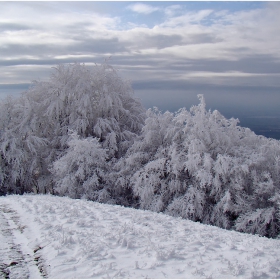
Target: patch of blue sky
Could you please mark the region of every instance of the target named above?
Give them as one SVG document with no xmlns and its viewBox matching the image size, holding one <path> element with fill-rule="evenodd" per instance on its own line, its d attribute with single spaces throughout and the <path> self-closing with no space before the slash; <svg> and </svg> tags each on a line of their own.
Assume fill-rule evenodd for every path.
<svg viewBox="0 0 280 280">
<path fill-rule="evenodd" d="M 212 9 L 216 11 L 224 10 L 228 10 L 231 13 L 241 11 L 251 10 L 255 9 L 262 8 L 265 6 L 266 2 L 252 1 L 242 1 L 244 2 L 238 1 L 191 1 L 189 2 L 176 2 L 180 4 L 184 7 L 184 8 L 190 10 L 195 11 L 207 9 Z"/>
<path fill-rule="evenodd" d="M 208 14 L 210 15 L 206 17 L 201 20 L 200 23 L 201 24 L 205 26 L 210 26 L 215 23 L 223 17 L 223 13 L 218 13 L 224 11 L 225 13 L 230 14 L 236 13 L 242 11 L 247 11 L 265 8 L 266 2 L 244 2 L 234 1 L 230 2 L 218 1 L 216 2 L 197 2 L 193 6 L 194 10 L 198 11 L 201 10 L 206 9 L 213 10 L 214 13 Z M 229 21 L 223 20 L 223 25 L 229 25 L 232 23 Z"/>
<path fill-rule="evenodd" d="M 264 8 L 267 2 L 243 2 L 235 1 L 231 2 L 209 1 L 167 1 L 151 2 L 147 2 L 108 2 L 104 3 L 108 8 L 107 12 L 111 14 L 111 16 L 118 16 L 121 20 L 120 29 L 126 29 L 135 26 L 141 26 L 151 28 L 163 22 L 169 15 L 165 12 L 170 6 L 174 7 L 178 6 L 178 8 L 173 10 L 172 16 L 177 16 L 185 14 L 189 12 L 195 12 L 203 10 L 214 10 L 211 14 L 200 21 L 201 25 L 210 26 L 216 22 L 218 17 L 217 12 L 223 11 L 227 11 L 227 13 L 235 13 L 241 11 L 246 11 Z M 150 7 L 151 12 L 137 12 L 129 8 L 137 4 L 142 4 Z M 226 25 L 227 21 L 222 23 Z"/>
</svg>

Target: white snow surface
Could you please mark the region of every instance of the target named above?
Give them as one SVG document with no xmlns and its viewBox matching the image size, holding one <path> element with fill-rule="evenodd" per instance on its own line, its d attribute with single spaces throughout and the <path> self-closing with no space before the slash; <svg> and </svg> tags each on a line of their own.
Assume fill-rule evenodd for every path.
<svg viewBox="0 0 280 280">
<path fill-rule="evenodd" d="M 280 240 L 271 239 L 225 230 L 212 226 L 204 225 L 190 221 L 157 213 L 81 200 L 74 200 L 69 198 L 46 195 L 13 195 L 0 198 L 0 277 L 23 278 L 193 278 L 280 278 Z"/>
</svg>

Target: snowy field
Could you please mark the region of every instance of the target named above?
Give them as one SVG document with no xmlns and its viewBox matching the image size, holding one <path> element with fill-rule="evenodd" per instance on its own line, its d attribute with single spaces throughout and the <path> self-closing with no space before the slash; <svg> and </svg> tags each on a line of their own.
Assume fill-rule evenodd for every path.
<svg viewBox="0 0 280 280">
<path fill-rule="evenodd" d="M 226 230 L 156 213 L 85 201 L 46 195 L 0 196 L 0 278 L 280 278 L 280 240 L 274 240 Z"/>
</svg>

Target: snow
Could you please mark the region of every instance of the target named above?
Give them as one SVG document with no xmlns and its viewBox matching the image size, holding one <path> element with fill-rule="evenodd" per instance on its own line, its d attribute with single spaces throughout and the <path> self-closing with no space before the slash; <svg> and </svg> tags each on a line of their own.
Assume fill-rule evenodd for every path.
<svg viewBox="0 0 280 280">
<path fill-rule="evenodd" d="M 13 195 L 0 198 L 0 277 L 21 278 L 194 278 L 280 278 L 280 241 L 221 229 L 216 227 L 202 224 L 153 212 L 97 203 L 83 200 L 75 200 L 64 197 L 57 197 L 49 195 L 27 195 L 19 196 Z"/>
</svg>

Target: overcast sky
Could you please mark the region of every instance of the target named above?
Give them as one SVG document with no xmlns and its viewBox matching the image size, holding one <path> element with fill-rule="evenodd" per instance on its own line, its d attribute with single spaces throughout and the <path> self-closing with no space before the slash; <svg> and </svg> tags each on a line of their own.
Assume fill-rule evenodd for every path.
<svg viewBox="0 0 280 280">
<path fill-rule="evenodd" d="M 193 103 L 197 103 L 196 94 L 201 93 L 205 94 L 207 104 L 213 109 L 227 110 L 232 112 L 254 110 L 259 111 L 263 108 L 277 112 L 280 104 L 280 2 L 173 2 L 0 2 L 0 96 L 13 95 L 26 89 L 32 80 L 44 80 L 48 78 L 52 67 L 60 63 L 82 62 L 91 65 L 98 63 L 111 56 L 110 64 L 119 69 L 122 76 L 131 81 L 136 95 L 141 98 L 145 107 L 157 106 L 163 110 L 176 110 L 184 106 L 188 107 Z"/>
</svg>

